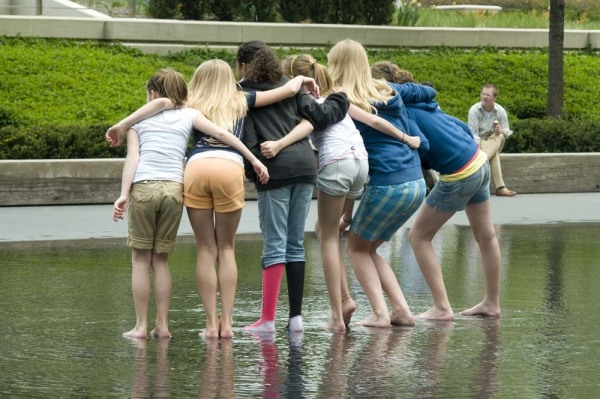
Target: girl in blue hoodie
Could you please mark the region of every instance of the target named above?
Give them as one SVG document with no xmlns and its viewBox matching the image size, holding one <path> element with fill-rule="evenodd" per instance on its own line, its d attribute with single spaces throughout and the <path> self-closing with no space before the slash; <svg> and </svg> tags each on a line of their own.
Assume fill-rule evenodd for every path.
<svg viewBox="0 0 600 399">
<path fill-rule="evenodd" d="M 417 317 L 425 319 L 453 320 L 454 315 L 448 299 L 443 279 L 440 262 L 433 249 L 432 240 L 441 227 L 458 211 L 465 210 L 475 238 L 480 249 L 485 279 L 485 290 L 484 299 L 478 304 L 459 313 L 464 316 L 489 316 L 496 317 L 500 315 L 499 288 L 501 261 L 500 251 L 493 224 L 489 189 L 490 181 L 490 170 L 486 155 L 481 150 L 473 138 L 467 125 L 463 122 L 444 113 L 435 101 L 414 101 L 414 98 L 405 98 L 404 101 L 411 120 L 429 141 L 429 152 L 422 154 L 421 161 L 440 173 L 440 179 L 422 206 L 409 235 L 410 242 L 421 270 L 430 288 L 434 302 L 433 307 Z M 410 82 L 402 85 L 408 88 L 417 86 L 409 72 L 401 70 L 396 64 L 389 62 L 378 62 L 372 66 L 372 76 L 398 83 Z"/>
<path fill-rule="evenodd" d="M 417 151 L 404 143 L 356 120 L 355 124 L 361 135 L 368 153 L 369 169 L 369 180 L 363 197 L 352 221 L 347 240 L 349 258 L 356 276 L 369 300 L 373 313 L 366 319 L 356 324 L 375 327 L 388 327 L 392 324 L 414 325 L 414 318 L 406 301 L 395 274 L 387 262 L 377 251 L 383 242 L 389 241 L 398 230 L 416 211 L 425 197 L 425 184 Z M 328 54 L 329 71 L 335 84 L 344 89 L 351 103 L 368 112 L 373 113 L 387 120 L 402 131 L 412 135 L 419 134 L 415 128 L 411 130 L 408 124 L 408 116 L 400 93 L 404 87 L 372 78 L 367 55 L 361 44 L 351 40 L 343 40 L 335 45 Z M 420 87 L 406 96 L 415 96 L 414 101 L 428 101 L 434 98 L 436 92 L 430 87 Z M 387 294 L 392 306 L 391 314 L 388 310 L 383 291 Z M 421 148 L 427 148 L 427 141 L 421 137 Z"/>
</svg>

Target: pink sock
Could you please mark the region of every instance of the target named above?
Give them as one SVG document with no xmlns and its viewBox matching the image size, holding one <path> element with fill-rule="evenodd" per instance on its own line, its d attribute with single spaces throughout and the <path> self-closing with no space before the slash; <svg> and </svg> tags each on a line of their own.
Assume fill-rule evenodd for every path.
<svg viewBox="0 0 600 399">
<path fill-rule="evenodd" d="M 268 267 L 263 270 L 263 276 L 262 299 L 263 299 L 261 320 L 266 321 L 274 321 L 275 317 L 281 281 L 284 269 L 284 264 L 275 264 Z"/>
<path fill-rule="evenodd" d="M 252 325 L 245 328 L 247 330 L 251 330 L 258 331 L 268 327 L 269 330 L 273 328 L 273 323 L 275 319 L 276 310 L 281 280 L 284 269 L 284 264 L 275 264 L 263 269 L 262 275 L 262 307 L 261 318 Z M 265 322 L 270 322 L 268 326 L 263 326 Z"/>
</svg>

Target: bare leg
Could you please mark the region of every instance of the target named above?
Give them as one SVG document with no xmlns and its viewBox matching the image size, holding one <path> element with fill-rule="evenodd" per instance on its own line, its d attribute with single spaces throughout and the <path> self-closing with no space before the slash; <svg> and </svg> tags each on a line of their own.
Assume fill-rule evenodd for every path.
<svg viewBox="0 0 600 399">
<path fill-rule="evenodd" d="M 218 281 L 216 269 L 217 253 L 217 247 L 215 239 L 213 211 L 200 209 L 187 208 L 188 216 L 196 238 L 197 250 L 196 276 L 199 292 L 206 316 L 206 328 L 202 335 L 206 338 L 219 338 L 219 324 L 217 308 L 217 287 Z"/>
<path fill-rule="evenodd" d="M 441 265 L 432 245 L 432 240 L 439 230 L 454 214 L 454 212 L 440 212 L 423 202 L 415 222 L 409 233 L 409 237 L 410 243 L 421 271 L 428 285 L 433 298 L 434 303 L 433 307 L 418 316 L 417 318 L 437 320 L 454 320 L 454 315 L 448 299 L 446 289 L 444 284 Z"/>
<path fill-rule="evenodd" d="M 149 305 L 150 289 L 149 271 L 151 264 L 151 251 L 132 248 L 132 290 L 134 303 L 136 314 L 136 324 L 134 328 L 122 335 L 127 338 L 146 338 L 147 334 L 148 321 L 147 314 Z"/>
<path fill-rule="evenodd" d="M 221 338 L 229 338 L 233 337 L 233 313 L 238 274 L 235 256 L 235 235 L 240 221 L 242 209 L 227 213 L 215 213 L 215 228 L 218 251 L 218 259 L 219 265 L 218 276 L 221 305 L 221 310 L 220 325 L 219 329 Z"/>
<path fill-rule="evenodd" d="M 342 277 L 342 285 L 341 289 L 342 301 L 342 311 L 344 323 L 347 328 L 350 323 L 353 314 L 356 309 L 356 305 L 349 291 L 348 278 L 346 269 L 342 253 L 340 247 L 340 253 L 339 253 L 341 269 Z"/>
<path fill-rule="evenodd" d="M 168 263 L 168 253 L 159 254 L 152 252 L 152 266 L 154 273 L 154 284 L 156 308 L 156 318 L 155 327 L 150 334 L 156 338 L 171 338 L 168 325 L 168 314 L 170 306 L 172 294 L 172 281 Z"/>
<path fill-rule="evenodd" d="M 369 300 L 373 312 L 371 316 L 356 324 L 365 326 L 378 327 L 391 327 L 390 318 L 382 289 L 382 285 L 377 272 L 375 265 L 371 256 L 371 247 L 373 243 L 360 237 L 351 231 L 348 235 L 348 250 L 351 263 L 355 274 Z"/>
<path fill-rule="evenodd" d="M 459 312 L 464 316 L 482 316 L 499 317 L 501 314 L 499 288 L 500 284 L 501 258 L 500 250 L 495 231 L 492 218 L 491 205 L 491 201 L 489 200 L 482 203 L 466 206 L 466 213 L 473 231 L 475 239 L 480 249 L 485 280 L 485 292 L 483 301 L 469 309 Z"/>
<path fill-rule="evenodd" d="M 342 279 L 346 275 L 341 273 L 343 265 L 340 261 L 339 234 L 339 222 L 345 201 L 345 197 L 341 196 L 331 196 L 319 190 L 318 197 L 318 206 L 319 232 L 321 251 L 321 257 L 326 285 L 328 292 L 331 309 L 331 317 L 328 322 L 324 325 L 324 328 L 335 332 L 344 332 L 346 328 L 343 311 L 342 302 Z"/>
<path fill-rule="evenodd" d="M 370 251 L 370 256 L 376 268 L 379 279 L 381 282 L 383 291 L 387 294 L 392 306 L 392 311 L 390 317 L 391 324 L 406 325 L 414 325 L 414 319 L 395 274 L 386 260 L 377 253 L 377 250 L 384 241 L 378 240 L 372 244 Z"/>
</svg>

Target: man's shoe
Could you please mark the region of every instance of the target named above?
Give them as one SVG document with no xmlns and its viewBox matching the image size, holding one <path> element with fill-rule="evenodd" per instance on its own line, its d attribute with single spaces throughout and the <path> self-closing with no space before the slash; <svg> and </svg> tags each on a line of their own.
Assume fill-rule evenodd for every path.
<svg viewBox="0 0 600 399">
<path fill-rule="evenodd" d="M 496 194 L 498 196 L 502 196 L 511 197 L 516 195 L 518 193 L 507 188 L 505 187 L 501 187 L 497 189 Z"/>
</svg>

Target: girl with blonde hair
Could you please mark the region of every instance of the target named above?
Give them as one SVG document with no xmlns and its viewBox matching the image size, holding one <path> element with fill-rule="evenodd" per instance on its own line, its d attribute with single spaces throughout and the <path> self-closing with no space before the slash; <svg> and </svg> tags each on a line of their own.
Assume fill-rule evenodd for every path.
<svg viewBox="0 0 600 399">
<path fill-rule="evenodd" d="M 369 157 L 369 181 L 350 227 L 347 242 L 348 253 L 355 273 L 370 302 L 372 314 L 359 324 L 377 327 L 388 327 L 392 324 L 414 325 L 414 319 L 394 272 L 386 260 L 376 252 L 383 242 L 388 241 L 419 207 L 425 196 L 425 185 L 417 152 L 404 143 L 382 133 L 355 119 L 356 125 L 364 141 Z M 421 135 L 419 131 L 408 124 L 408 118 L 402 98 L 407 96 L 426 101 L 435 97 L 435 90 L 425 87 L 409 92 L 400 85 L 389 84 L 385 81 L 372 78 L 367 53 L 360 43 L 350 40 L 343 40 L 335 45 L 328 54 L 329 71 L 335 84 L 342 87 L 353 104 L 370 113 L 375 113 L 410 135 Z M 388 295 L 392 309 L 390 314 L 383 293 Z M 426 139 L 421 136 L 421 146 L 426 150 L 428 144 Z"/>
<path fill-rule="evenodd" d="M 317 90 L 312 79 L 300 77 L 277 89 L 260 93 L 239 91 L 231 67 L 222 60 L 210 60 L 201 64 L 196 70 L 189 84 L 188 107 L 198 110 L 222 130 L 227 131 L 228 139 L 224 141 L 222 136 L 216 137 L 207 129 L 194 129 L 194 145 L 188 156 L 183 181 L 183 203 L 187 209 L 189 219 L 196 238 L 197 248 L 196 277 L 200 295 L 206 315 L 206 328 L 202 335 L 207 338 L 229 338 L 233 336 L 233 311 L 237 282 L 237 268 L 234 251 L 234 241 L 244 203 L 244 167 L 242 155 L 251 162 L 251 167 L 257 175 L 257 179 L 263 184 L 268 181 L 267 169 L 257 169 L 256 162 L 263 166 L 244 145 L 237 146 L 243 134 L 245 114 L 253 106 L 263 106 L 293 95 L 305 84 L 313 91 Z M 143 118 L 174 106 L 170 99 L 165 98 L 146 105 L 111 129 L 107 134 L 112 137 L 125 127 Z M 217 295 L 219 291 L 221 302 L 221 315 L 217 310 Z M 237 145 L 232 146 L 232 139 Z"/>
<path fill-rule="evenodd" d="M 326 329 L 338 332 L 344 332 L 350 321 L 355 305 L 348 288 L 347 276 L 339 244 L 339 233 L 345 230 L 351 221 L 354 200 L 362 195 L 368 172 L 367 153 L 362 139 L 351 118 L 358 120 L 416 148 L 420 145 L 420 138 L 406 135 L 387 121 L 350 104 L 349 112 L 343 120 L 322 131 L 313 131 L 311 138 L 317 147 L 319 156 L 319 168 L 317 174 L 318 202 L 318 218 L 316 229 L 321 245 L 321 259 L 331 307 L 331 317 L 325 325 Z M 334 85 L 326 66 L 320 64 L 311 56 L 307 54 L 287 56 L 282 62 L 282 71 L 292 77 L 299 75 L 313 77 L 319 86 L 321 94 L 326 96 L 334 91 Z M 262 144 L 262 154 L 269 159 L 275 157 L 280 150 L 303 138 L 313 130 L 310 124 L 307 130 L 293 132 L 277 141 L 267 141 Z M 322 96 L 318 101 L 324 101 Z"/>
<path fill-rule="evenodd" d="M 115 137 L 127 127 L 132 125 L 127 136 L 127 153 L 122 176 L 121 194 L 114 204 L 113 220 L 123 219 L 129 209 L 129 224 L 128 244 L 132 249 L 132 287 L 136 316 L 136 326 L 122 335 L 128 338 L 146 338 L 148 324 L 147 315 L 150 291 L 149 273 L 153 270 L 156 307 L 156 324 L 150 335 L 159 338 L 169 338 L 171 334 L 168 327 L 168 313 L 171 299 L 172 283 L 168 265 L 168 256 L 175 249 L 176 237 L 182 214 L 183 161 L 192 128 L 201 129 L 217 139 L 242 152 L 250 161 L 262 180 L 268 181 L 268 170 L 239 140 L 224 129 L 210 122 L 197 110 L 183 107 L 187 94 L 186 82 L 181 74 L 171 69 L 164 69 L 158 71 L 147 83 L 147 102 L 161 98 L 174 105 L 176 109 L 170 109 L 134 124 L 131 119 L 108 131 L 107 138 L 112 145 L 119 144 Z"/>
</svg>

